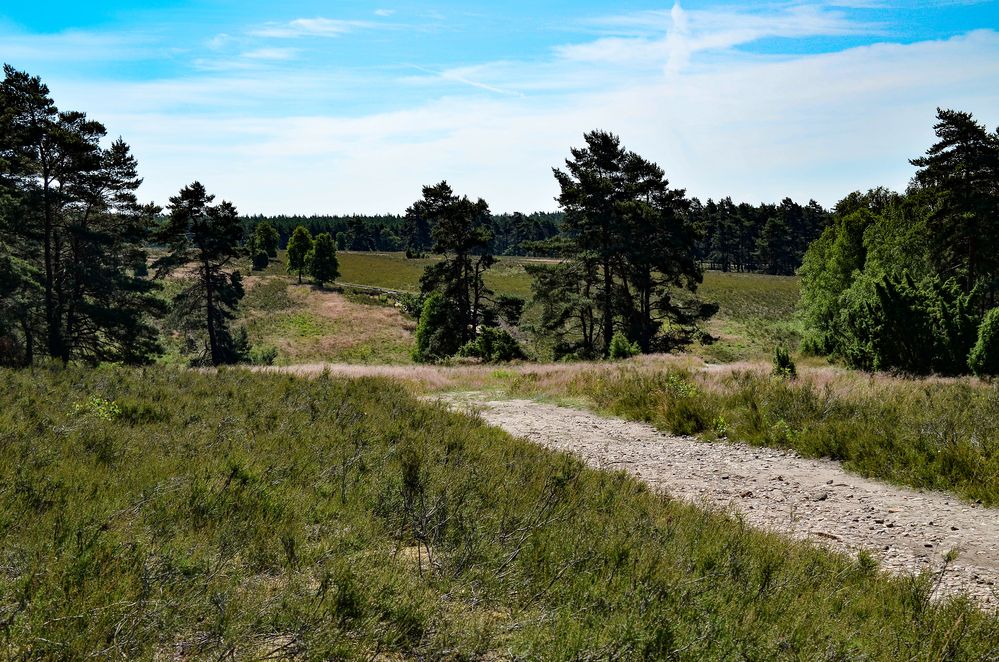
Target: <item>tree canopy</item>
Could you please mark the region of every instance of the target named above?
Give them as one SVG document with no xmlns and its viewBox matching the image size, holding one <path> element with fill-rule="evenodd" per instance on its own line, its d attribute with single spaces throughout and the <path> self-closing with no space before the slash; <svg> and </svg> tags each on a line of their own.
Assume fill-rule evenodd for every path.
<svg viewBox="0 0 999 662">
<path fill-rule="evenodd" d="M 135 192 L 142 180 L 137 175 L 137 164 L 127 144 L 119 138 L 104 148 L 105 127 L 79 111 L 59 111 L 42 80 L 6 65 L 0 89 L 0 256 L 11 272 L 4 278 L 11 297 L 4 302 L 0 346 L 6 363 L 30 363 L 39 353 L 66 362 L 73 360 L 145 363 L 161 351 L 152 319 L 163 314 L 163 306 L 155 295 L 156 284 L 143 277 L 147 257 L 144 246 L 158 208 L 138 204 Z"/>
<path fill-rule="evenodd" d="M 999 134 L 991 133 L 968 113 L 939 109 L 935 129 L 938 140 L 922 156 L 911 161 L 918 169 L 908 190 L 903 195 L 882 189 L 852 193 L 836 205 L 832 223 L 808 249 L 801 268 L 802 286 L 801 308 L 807 327 L 806 350 L 840 357 L 852 366 L 870 370 L 898 370 L 902 372 L 956 374 L 968 371 L 970 354 L 988 309 L 995 307 L 999 276 Z"/>
<path fill-rule="evenodd" d="M 690 214 L 690 204 L 683 190 L 671 188 L 661 167 L 624 148 L 616 135 L 600 130 L 584 135 L 585 147 L 572 149 L 565 170 L 553 169 L 561 190 L 558 200 L 566 216 L 560 234 L 549 246 L 563 259 L 555 265 L 532 265 L 533 293 L 542 311 L 538 329 L 555 340 L 555 355 L 573 354 L 581 357 L 608 356 L 613 336 L 619 330 L 646 352 L 685 342 L 696 333 L 696 322 L 713 314 L 712 307 L 701 304 L 693 295 L 703 276 L 694 251 L 699 237 Z M 677 290 L 685 290 L 687 295 L 677 296 Z"/>
</svg>

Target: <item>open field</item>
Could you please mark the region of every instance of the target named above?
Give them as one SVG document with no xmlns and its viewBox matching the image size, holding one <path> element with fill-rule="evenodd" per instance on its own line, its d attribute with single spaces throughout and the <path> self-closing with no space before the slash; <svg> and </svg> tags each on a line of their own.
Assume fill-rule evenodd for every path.
<svg viewBox="0 0 999 662">
<path fill-rule="evenodd" d="M 369 364 L 394 364 L 410 362 L 415 322 L 407 318 L 396 308 L 369 297 L 352 297 L 343 293 L 306 284 L 300 285 L 291 276 L 274 275 L 253 278 L 248 284 L 243 317 L 253 345 L 276 348 L 278 365 L 322 361 L 338 361 Z"/>
<path fill-rule="evenodd" d="M 695 347 L 693 351 L 713 361 L 729 362 L 771 355 L 775 347 L 782 345 L 794 350 L 799 344 L 803 328 L 794 311 L 800 295 L 800 280 L 796 277 L 774 276 L 707 271 L 699 295 L 706 300 L 719 304 L 719 311 L 707 325 L 709 332 L 720 340 L 711 345 Z"/>
<path fill-rule="evenodd" d="M 314 290 L 308 295 L 302 294 L 294 279 L 283 272 L 283 252 L 264 272 L 254 272 L 248 280 L 248 296 L 242 305 L 252 343 L 277 347 L 279 364 L 320 361 L 407 364 L 415 322 L 387 311 L 375 312 L 368 303 L 377 305 L 379 300 L 364 296 L 345 300 L 336 292 Z M 705 299 L 720 304 L 719 312 L 706 328 L 720 340 L 712 345 L 695 345 L 691 351 L 712 361 L 728 362 L 769 356 L 777 344 L 795 348 L 800 338 L 800 326 L 793 313 L 799 294 L 798 278 L 715 272 L 707 272 L 699 293 Z M 340 283 L 412 292 L 419 291 L 419 279 L 425 266 L 437 258 L 406 259 L 403 253 L 339 252 Z M 501 257 L 485 280 L 498 293 L 531 298 L 530 281 L 523 264 L 540 261 L 535 258 Z M 533 313 L 529 307 L 524 318 L 530 319 Z"/>
<path fill-rule="evenodd" d="M 999 653 L 999 621 L 962 600 L 932 601 L 933 576 L 896 580 L 878 572 L 869 556 L 857 560 L 751 529 L 738 520 L 658 497 L 625 474 L 588 470 L 577 460 L 518 441 L 473 419 L 417 402 L 396 385 L 380 380 L 309 379 L 235 371 L 208 373 L 162 368 L 141 370 L 72 368 L 1 373 L 0 439 L 7 462 L 0 465 L 2 646 L 9 657 L 281 657 L 397 659 L 401 656 L 558 659 L 605 658 L 989 659 Z"/>
<path fill-rule="evenodd" d="M 419 291 L 419 281 L 425 267 L 440 259 L 435 257 L 407 259 L 404 253 L 338 252 L 341 269 L 341 282 L 414 292 Z M 527 263 L 543 261 L 536 258 L 510 257 L 499 257 L 496 265 L 486 273 L 486 284 L 500 294 L 516 295 L 526 298 L 531 297 L 530 278 L 522 266 Z"/>
</svg>

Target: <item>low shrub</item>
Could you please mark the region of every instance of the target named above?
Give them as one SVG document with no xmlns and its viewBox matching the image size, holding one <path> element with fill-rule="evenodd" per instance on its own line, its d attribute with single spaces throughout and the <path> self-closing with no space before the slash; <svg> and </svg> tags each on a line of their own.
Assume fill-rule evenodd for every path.
<svg viewBox="0 0 999 662">
<path fill-rule="evenodd" d="M 462 357 L 477 358 L 489 363 L 507 362 L 526 359 L 526 355 L 515 338 L 510 333 L 503 329 L 486 327 L 481 330 L 476 339 L 467 343 L 459 350 L 458 355 Z"/>
<path fill-rule="evenodd" d="M 993 308 L 985 316 L 979 328 L 977 340 L 968 358 L 968 365 L 974 374 L 980 376 L 999 376 L 999 308 Z"/>
<path fill-rule="evenodd" d="M 256 250 L 252 255 L 252 270 L 258 271 L 266 269 L 269 263 L 269 256 L 265 250 Z"/>
<path fill-rule="evenodd" d="M 798 376 L 796 366 L 787 349 L 779 346 L 775 348 L 773 360 L 773 375 L 783 379 L 794 379 Z"/>
<path fill-rule="evenodd" d="M 617 360 L 629 358 L 640 354 L 641 350 L 637 343 L 630 342 L 621 331 L 616 331 L 612 337 L 609 348 L 609 357 L 613 360 Z"/>
<path fill-rule="evenodd" d="M 468 417 L 415 400 L 399 385 L 372 379 L 301 378 L 244 371 L 52 369 L 0 372 L 0 519 L 2 546 L 0 646 L 14 658 L 51 659 L 114 658 L 493 659 L 993 659 L 999 652 L 999 620 L 961 600 L 931 600 L 932 576 L 897 580 L 877 571 L 871 557 L 852 558 L 748 528 L 735 519 L 663 497 L 623 473 L 591 470 L 571 456 L 549 452 Z M 662 397 L 705 399 L 683 372 L 634 380 L 634 388 L 656 386 Z M 109 419 L 92 413 L 119 402 L 122 415 Z M 73 412 L 82 399 L 87 414 Z"/>
</svg>

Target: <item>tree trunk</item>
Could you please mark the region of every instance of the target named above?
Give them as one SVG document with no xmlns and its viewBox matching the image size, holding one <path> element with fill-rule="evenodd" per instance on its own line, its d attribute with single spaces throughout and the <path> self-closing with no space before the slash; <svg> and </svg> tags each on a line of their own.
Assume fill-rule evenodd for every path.
<svg viewBox="0 0 999 662">
<path fill-rule="evenodd" d="M 54 357 L 62 356 L 62 341 L 60 331 L 60 322 L 57 310 L 55 288 L 56 268 L 53 243 L 54 225 L 52 207 L 50 197 L 50 188 L 51 182 L 46 160 L 43 152 L 42 156 L 43 166 L 42 178 L 43 188 L 42 193 L 43 203 L 45 283 L 44 282 L 45 298 L 46 337 L 48 354 Z"/>
<path fill-rule="evenodd" d="M 214 321 L 216 311 L 215 311 L 212 282 L 209 273 L 209 268 L 207 264 L 203 263 L 202 277 L 205 279 L 206 297 L 207 327 L 211 360 L 213 366 L 218 366 L 221 362 L 221 358 L 218 346 L 218 340 L 216 334 L 216 327 Z"/>
<path fill-rule="evenodd" d="M 613 275 L 611 269 L 609 258 L 605 258 L 603 266 L 603 285 L 604 289 L 603 296 L 603 302 L 604 306 L 603 315 L 603 354 L 604 358 L 609 357 L 610 345 L 613 334 Z"/>
</svg>

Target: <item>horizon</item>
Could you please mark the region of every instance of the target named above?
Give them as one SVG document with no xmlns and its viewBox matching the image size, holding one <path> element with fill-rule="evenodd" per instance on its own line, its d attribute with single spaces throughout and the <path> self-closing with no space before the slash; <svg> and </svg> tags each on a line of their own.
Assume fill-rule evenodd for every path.
<svg viewBox="0 0 999 662">
<path fill-rule="evenodd" d="M 516 1 L 500 8 L 452 2 L 341 2 L 335 7 L 303 0 L 273 8 L 260 1 L 235 6 L 224 0 L 172 0 L 150 8 L 133 0 L 112 0 L 98 9 L 60 1 L 44 13 L 26 5 L 0 9 L 0 60 L 43 79 L 60 110 L 82 110 L 131 145 L 145 180 L 139 198 L 163 204 L 183 186 L 198 179 L 219 199 L 231 200 L 243 215 L 397 215 L 420 196 L 422 186 L 447 180 L 459 194 L 486 199 L 494 213 L 557 211 L 557 185 L 551 174 L 592 129 L 613 131 L 627 148 L 663 166 L 672 185 L 703 201 L 731 196 L 737 202 L 817 201 L 827 208 L 850 192 L 882 186 L 902 191 L 914 170 L 908 163 L 932 144 L 936 107 L 968 111 L 992 130 L 999 124 L 999 37 L 995 2 L 822 2 L 756 3 L 554 2 L 540 8 Z"/>
</svg>

